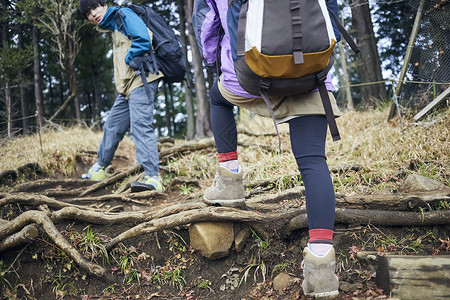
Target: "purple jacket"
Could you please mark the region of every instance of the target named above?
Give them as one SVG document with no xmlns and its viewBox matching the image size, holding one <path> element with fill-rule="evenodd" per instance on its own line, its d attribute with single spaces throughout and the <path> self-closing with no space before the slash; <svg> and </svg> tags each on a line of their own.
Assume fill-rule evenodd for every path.
<svg viewBox="0 0 450 300">
<path fill-rule="evenodd" d="M 205 17 L 205 21 L 202 25 L 201 34 L 201 43 L 203 47 L 203 52 L 202 54 L 207 63 L 214 63 L 216 60 L 216 51 L 219 34 L 220 24 L 225 32 L 220 44 L 221 48 L 221 60 L 222 82 L 223 86 L 229 91 L 236 95 L 251 98 L 258 97 L 248 93 L 242 89 L 238 82 L 234 69 L 234 65 L 231 52 L 230 40 L 227 23 L 228 0 L 206 0 L 210 8 L 210 10 Z M 331 76 L 329 72 L 325 83 L 328 90 L 332 90 Z M 217 15 L 215 8 L 216 6 L 219 15 Z"/>
</svg>

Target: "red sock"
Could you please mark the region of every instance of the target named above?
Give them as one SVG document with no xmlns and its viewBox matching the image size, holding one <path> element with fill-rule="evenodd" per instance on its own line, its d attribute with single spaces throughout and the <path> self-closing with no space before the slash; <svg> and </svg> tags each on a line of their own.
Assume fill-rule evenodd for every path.
<svg viewBox="0 0 450 300">
<path fill-rule="evenodd" d="M 218 153 L 219 162 L 225 162 L 231 160 L 237 160 L 238 158 L 237 150 L 233 152 L 225 153 Z"/>
<path fill-rule="evenodd" d="M 333 232 L 335 231 L 328 229 L 322 229 L 318 228 L 320 229 L 313 229 L 309 230 L 309 243 L 325 243 L 332 244 L 333 238 Z"/>
</svg>

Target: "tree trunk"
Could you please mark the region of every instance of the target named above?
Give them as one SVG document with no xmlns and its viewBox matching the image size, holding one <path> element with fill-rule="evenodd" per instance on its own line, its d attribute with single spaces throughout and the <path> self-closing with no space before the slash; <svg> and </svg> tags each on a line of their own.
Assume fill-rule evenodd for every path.
<svg viewBox="0 0 450 300">
<path fill-rule="evenodd" d="M 34 83 L 35 103 L 36 107 L 37 121 L 38 128 L 41 128 L 43 126 L 44 110 L 43 99 L 41 85 L 41 79 L 40 60 L 39 37 L 39 29 L 35 26 L 33 26 L 33 39 L 34 61 L 34 80 L 33 78 Z"/>
<path fill-rule="evenodd" d="M 28 132 L 28 115 L 26 101 L 25 92 L 25 86 L 21 83 L 19 88 L 20 90 L 20 99 L 21 107 L 22 125 L 22 129 L 25 134 Z M 23 77 L 24 75 L 22 70 L 19 75 L 19 76 Z"/>
<path fill-rule="evenodd" d="M 165 101 L 166 125 L 168 132 L 168 136 L 172 138 L 174 133 L 172 129 L 171 115 L 172 117 L 171 106 L 171 102 L 168 96 L 168 94 L 167 87 L 165 83 L 163 83 L 163 89 L 165 97 Z"/>
<path fill-rule="evenodd" d="M 338 45 L 340 56 L 340 60 L 341 66 L 343 73 L 342 77 L 342 81 L 341 80 L 341 76 L 339 76 L 341 81 L 345 86 L 344 90 L 342 91 L 345 96 L 346 108 L 348 110 L 353 110 L 354 106 L 350 88 L 350 81 L 348 75 L 348 70 L 346 60 L 345 52 L 344 48 L 343 41 L 339 41 Z"/>
<path fill-rule="evenodd" d="M 71 94 L 58 109 L 49 119 L 50 123 L 51 122 L 58 116 L 67 108 L 74 98 L 74 94 Z"/>
<path fill-rule="evenodd" d="M 352 21 L 356 39 L 361 51 L 359 55 L 358 71 L 361 83 L 366 85 L 361 86 L 361 105 L 364 107 L 373 106 L 373 104 L 378 105 L 380 99 L 386 99 L 386 90 L 384 82 L 379 83 L 375 83 L 383 80 L 381 69 L 381 65 L 377 47 L 377 42 L 373 30 L 373 25 L 371 19 L 371 15 L 368 0 L 353 0 L 351 5 L 352 15 Z"/>
<path fill-rule="evenodd" d="M 91 118 L 93 119 L 96 124 L 98 120 L 99 122 L 100 120 L 100 100 L 99 81 L 99 77 L 97 72 L 93 72 L 95 73 L 92 73 L 92 81 L 94 84 L 94 89 L 93 102 L 91 106 L 92 108 L 92 114 Z"/>
<path fill-rule="evenodd" d="M 11 113 L 11 89 L 10 82 L 8 76 L 5 77 L 6 80 L 4 89 L 5 91 L 4 97 L 5 95 L 5 106 L 6 110 L 7 126 L 7 137 L 11 137 L 12 118 Z M 1 44 L 4 49 L 9 48 L 8 37 L 8 29 L 9 25 L 8 23 L 8 19 L 6 19 L 1 21 L 1 27 L 2 31 L 1 38 Z M 7 7 L 9 2 L 5 2 L 5 7 Z"/>
<path fill-rule="evenodd" d="M 197 138 L 202 138 L 207 136 L 211 136 L 212 132 L 210 123 L 209 112 L 209 102 L 207 98 L 206 92 L 206 88 L 205 79 L 203 71 L 201 55 L 196 40 L 192 23 L 192 10 L 191 1 L 188 1 L 188 5 L 186 7 L 186 14 L 188 26 L 188 34 L 189 44 L 191 45 L 192 57 L 192 64 L 194 71 L 195 82 L 197 103 L 197 113 L 196 132 Z"/>
<path fill-rule="evenodd" d="M 22 123 L 22 127 L 23 133 L 27 133 L 28 131 L 28 115 L 26 103 L 25 92 L 25 87 L 23 83 L 23 80 L 25 77 L 23 69 L 20 69 L 19 72 L 20 83 L 19 84 L 21 109 Z M 19 30 L 18 34 L 19 40 L 19 47 L 20 49 L 24 49 L 23 33 L 23 29 L 21 24 L 19 22 Z"/>
<path fill-rule="evenodd" d="M 7 80 L 5 84 L 5 102 L 6 106 L 7 124 L 7 133 L 8 137 L 11 137 L 12 120 L 11 111 L 11 89 L 9 81 Z"/>
<path fill-rule="evenodd" d="M 78 87 L 76 78 L 75 65 L 75 60 L 76 54 L 74 53 L 73 44 L 72 40 L 68 40 L 68 50 L 69 58 L 68 56 L 69 73 L 70 91 L 74 98 L 74 103 L 75 113 L 78 125 L 81 125 L 81 120 L 80 103 L 78 95 Z"/>
<path fill-rule="evenodd" d="M 192 100 L 192 91 L 189 87 L 193 87 L 193 83 L 190 77 L 191 76 L 187 76 L 187 82 L 183 83 L 185 91 L 185 96 L 187 119 L 186 139 L 189 140 L 193 139 L 195 135 L 195 119 Z M 180 17 L 180 28 L 181 40 L 183 44 L 183 50 L 185 54 L 187 54 L 187 49 L 188 39 L 186 33 L 186 28 L 185 24 L 186 24 L 185 6 L 183 0 L 178 0 L 179 13 Z M 191 68 L 190 62 L 188 60 L 186 55 L 187 69 L 190 70 Z"/>
<path fill-rule="evenodd" d="M 70 90 L 72 97 L 73 95 L 74 102 L 74 106 L 75 114 L 78 126 L 79 125 L 81 125 L 81 120 L 80 103 L 78 95 L 78 88 L 76 80 L 76 76 L 75 67 L 73 64 L 70 69 Z"/>
<path fill-rule="evenodd" d="M 70 103 L 75 98 L 75 112 L 78 123 L 81 123 L 80 109 L 77 96 L 77 87 L 75 69 L 75 60 L 80 48 L 79 32 L 84 23 L 75 21 L 75 17 L 78 9 L 79 2 L 75 0 L 61 1 L 57 0 L 45 1 L 39 0 L 35 1 L 40 5 L 44 5 L 47 9 L 43 10 L 41 14 L 36 16 L 36 21 L 52 34 L 52 50 L 58 58 L 61 69 L 67 74 L 68 78 L 70 94 L 65 101 L 64 91 L 63 87 L 61 90 L 62 97 L 61 98 L 62 105 L 49 120 L 54 120 Z M 63 80 L 61 80 L 61 88 L 63 85 Z"/>
</svg>

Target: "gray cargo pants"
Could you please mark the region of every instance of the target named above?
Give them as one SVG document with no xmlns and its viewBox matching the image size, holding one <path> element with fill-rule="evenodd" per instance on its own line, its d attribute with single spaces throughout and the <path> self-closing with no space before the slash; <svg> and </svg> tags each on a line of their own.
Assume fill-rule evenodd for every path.
<svg viewBox="0 0 450 300">
<path fill-rule="evenodd" d="M 128 101 L 123 95 L 119 95 L 116 99 L 103 127 L 104 133 L 97 153 L 98 157 L 98 163 L 105 167 L 109 165 L 120 142 L 123 138 L 127 131 L 131 128 L 131 135 L 135 145 L 136 156 L 139 163 L 143 166 L 146 176 L 158 176 L 159 164 L 159 156 L 157 146 L 157 138 L 152 125 L 153 121 L 154 99 L 157 91 L 158 81 L 148 83 L 153 96 L 150 100 L 147 95 L 144 87 L 141 86 L 133 90 L 130 94 L 130 98 Z"/>
</svg>

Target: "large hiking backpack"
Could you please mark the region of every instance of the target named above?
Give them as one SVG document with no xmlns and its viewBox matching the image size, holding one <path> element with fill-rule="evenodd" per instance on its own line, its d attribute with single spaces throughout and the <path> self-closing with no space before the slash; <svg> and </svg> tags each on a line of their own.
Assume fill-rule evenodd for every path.
<svg viewBox="0 0 450 300">
<path fill-rule="evenodd" d="M 236 74 L 241 87 L 249 93 L 255 95 L 260 95 L 267 104 L 276 127 L 276 123 L 271 105 L 268 96 L 286 96 L 313 91 L 318 89 L 323 103 L 328 124 L 334 141 L 340 138 L 325 83 L 326 77 L 334 62 L 333 51 L 336 41 L 333 25 L 330 18 L 331 13 L 339 30 L 355 52 L 359 50 L 346 31 L 339 23 L 336 17 L 327 6 L 328 0 L 231 0 L 227 15 L 227 23 L 230 36 L 231 48 Z"/>
<path fill-rule="evenodd" d="M 321 0 L 228 0 L 227 22 L 231 45 L 231 50 L 237 77 L 242 88 L 252 95 L 261 96 L 267 105 L 278 133 L 272 107 L 269 100 L 269 96 L 288 96 L 300 93 L 309 92 L 318 89 L 322 100 L 333 141 L 340 138 L 327 90 L 324 83 L 334 61 L 332 52 L 337 41 L 335 35 L 344 37 L 355 52 L 360 51 L 344 28 L 340 24 L 333 11 L 337 13 L 337 1 Z M 212 16 L 205 17 L 213 9 L 218 16 L 215 0 L 194 0 L 193 22 L 199 48 L 202 49 L 202 38 L 203 22 Z M 207 30 L 217 31 L 217 42 L 209 36 L 208 44 L 217 43 L 217 50 L 215 58 L 210 57 L 207 66 L 220 63 L 218 56 L 222 29 L 213 27 Z"/>
<path fill-rule="evenodd" d="M 127 7 L 133 10 L 144 22 L 149 29 L 153 33 L 152 44 L 152 48 L 149 52 L 149 56 L 147 60 L 144 60 L 142 66 L 146 72 L 157 73 L 161 70 L 164 75 L 164 81 L 168 83 L 181 82 L 184 80 L 186 72 L 186 62 L 184 54 L 181 47 L 181 42 L 172 29 L 167 24 L 164 19 L 149 6 L 141 5 L 128 5 Z M 115 20 L 120 30 L 123 27 L 122 20 L 126 16 L 118 9 Z"/>
</svg>

